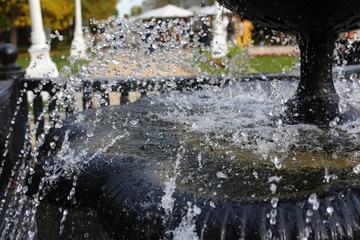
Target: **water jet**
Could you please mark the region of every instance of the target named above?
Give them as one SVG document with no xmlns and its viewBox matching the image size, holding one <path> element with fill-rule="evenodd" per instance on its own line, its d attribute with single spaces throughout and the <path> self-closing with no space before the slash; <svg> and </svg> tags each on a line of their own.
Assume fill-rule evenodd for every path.
<svg viewBox="0 0 360 240">
<path fill-rule="evenodd" d="M 76 226 L 68 238 L 109 239 L 345 239 L 356 239 L 360 237 L 359 164 L 359 125 L 358 116 L 360 88 L 356 82 L 341 81 L 333 82 L 331 70 L 331 51 L 335 35 L 341 31 L 359 27 L 360 4 L 353 0 L 352 6 L 321 1 L 270 2 L 255 0 L 245 1 L 223 2 L 227 7 L 255 21 L 280 30 L 298 34 L 302 53 L 301 79 L 290 77 L 285 81 L 279 80 L 279 76 L 257 78 L 251 75 L 251 81 L 226 81 L 228 87 L 221 84 L 225 79 L 204 81 L 198 78 L 172 82 L 172 86 L 185 85 L 180 92 L 174 91 L 155 96 L 147 96 L 134 103 L 89 110 L 70 116 L 55 128 L 44 135 L 43 143 L 36 152 L 37 163 L 31 166 L 27 177 L 26 198 L 37 211 L 37 233 L 47 239 L 66 238 L 65 232 L 59 231 L 67 228 L 68 209 L 82 216 L 78 223 L 81 227 L 91 220 L 97 227 L 90 226 L 82 233 Z M 58 223 L 53 233 L 47 225 L 56 214 Z M 338 107 L 344 103 L 339 96 L 347 96 L 353 107 Z M 203 90 L 186 92 L 187 86 L 198 86 Z M 52 205 L 53 213 L 47 208 L 38 208 L 39 203 Z M 92 228 L 106 233 L 89 236 Z M 137 81 L 130 81 L 123 85 L 127 87 Z M 326 9 L 322 8 L 325 4 L 330 7 Z"/>
</svg>

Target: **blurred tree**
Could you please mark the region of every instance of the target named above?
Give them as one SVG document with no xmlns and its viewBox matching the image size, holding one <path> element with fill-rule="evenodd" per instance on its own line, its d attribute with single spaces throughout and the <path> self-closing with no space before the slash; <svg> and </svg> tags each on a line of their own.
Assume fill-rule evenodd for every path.
<svg viewBox="0 0 360 240">
<path fill-rule="evenodd" d="M 157 0 L 156 2 L 156 6 L 157 8 L 162 7 L 168 4 L 176 5 L 177 6 L 181 6 L 181 0 Z"/>
<path fill-rule="evenodd" d="M 10 31 L 10 39 L 9 39 L 12 44 L 17 45 L 17 28 L 20 27 L 31 26 L 29 3 L 28 5 L 28 0 L 0 0 L 0 29 Z M 64 0 L 60 1 L 48 0 L 41 0 L 41 5 L 44 25 L 51 29 L 62 30 L 68 27 L 71 22 L 72 17 L 74 10 L 74 5 L 72 0 Z"/>
<path fill-rule="evenodd" d="M 49 28 L 53 30 L 62 30 L 66 28 L 71 24 L 74 17 L 74 1 L 72 0 L 63 0 L 59 1 L 49 0 L 41 0 L 41 5 L 43 21 L 44 26 Z"/>
<path fill-rule="evenodd" d="M 0 0 L 0 29 L 5 30 L 10 30 L 10 42 L 17 46 L 17 27 L 23 26 L 27 26 L 30 24 L 28 0 Z"/>
<path fill-rule="evenodd" d="M 107 1 L 101 0 L 82 0 L 82 9 L 83 19 L 90 20 L 88 19 L 93 19 L 102 20 L 107 18 L 112 15 L 116 15 L 116 5 L 118 2 L 118 0 L 105 0 Z"/>
<path fill-rule="evenodd" d="M 0 0 L 0 32 L 5 30 L 10 32 L 10 42 L 17 46 L 17 28 L 31 25 L 29 5 L 28 4 L 28 0 Z M 75 9 L 74 8 L 74 0 L 40 0 L 42 9 L 43 21 L 45 28 L 53 30 L 63 30 L 73 23 Z M 99 0 L 82 0 L 82 7 L 83 19 L 88 19 L 92 18 L 99 19 L 104 19 L 116 13 L 116 5 L 119 0 L 109 0 L 105 1 Z M 3 38 L 0 41 L 5 41 Z"/>
<path fill-rule="evenodd" d="M 140 15 L 143 11 L 143 10 L 142 6 L 140 6 L 136 5 L 132 7 L 130 11 L 131 11 L 131 16 L 135 16 Z"/>
</svg>

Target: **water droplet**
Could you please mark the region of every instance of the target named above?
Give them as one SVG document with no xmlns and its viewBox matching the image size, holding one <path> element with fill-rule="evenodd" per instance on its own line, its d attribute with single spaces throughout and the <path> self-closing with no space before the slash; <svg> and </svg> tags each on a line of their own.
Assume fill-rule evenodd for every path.
<svg viewBox="0 0 360 240">
<path fill-rule="evenodd" d="M 327 209 L 326 210 L 329 215 L 332 215 L 334 211 L 334 208 L 332 207 L 327 207 Z"/>
<path fill-rule="evenodd" d="M 268 181 L 269 183 L 276 182 L 276 183 L 281 182 L 279 181 L 283 178 L 280 176 L 273 176 L 269 177 Z"/>
<path fill-rule="evenodd" d="M 224 178 L 225 179 L 229 177 L 225 174 L 226 173 L 221 172 L 217 172 L 216 174 L 218 178 Z"/>
<path fill-rule="evenodd" d="M 271 209 L 270 214 L 270 223 L 271 225 L 275 225 L 276 223 L 277 210 L 275 209 Z"/>
<path fill-rule="evenodd" d="M 271 155 L 271 163 L 272 161 L 277 169 L 281 169 L 283 165 L 282 164 L 282 160 L 275 155 L 273 155 L 275 154 Z"/>
<path fill-rule="evenodd" d="M 318 194 L 314 193 L 310 195 L 308 199 L 308 202 L 312 205 L 312 209 L 314 210 L 318 210 L 320 203 L 318 200 L 317 195 Z"/>
<path fill-rule="evenodd" d="M 352 73 L 354 74 L 351 74 L 349 78 L 350 78 L 351 81 L 356 81 L 358 79 L 358 75 L 356 73 Z"/>
<path fill-rule="evenodd" d="M 273 208 L 276 208 L 278 204 L 279 200 L 277 197 L 273 197 L 271 200 L 271 204 Z"/>
<path fill-rule="evenodd" d="M 203 168 L 202 167 L 202 153 L 200 152 L 197 157 L 197 158 L 199 165 L 199 169 Z"/>
<path fill-rule="evenodd" d="M 360 172 L 360 164 L 358 164 L 353 168 L 353 172 L 356 174 L 359 174 Z"/>
<path fill-rule="evenodd" d="M 276 194 L 277 188 L 277 186 L 273 183 L 271 183 L 270 186 L 270 190 L 272 194 Z"/>
</svg>

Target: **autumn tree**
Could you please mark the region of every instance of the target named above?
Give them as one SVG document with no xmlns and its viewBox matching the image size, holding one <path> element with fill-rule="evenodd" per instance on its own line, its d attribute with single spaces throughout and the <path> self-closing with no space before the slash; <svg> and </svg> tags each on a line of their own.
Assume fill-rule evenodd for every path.
<svg viewBox="0 0 360 240">
<path fill-rule="evenodd" d="M 16 45 L 17 41 L 17 28 L 20 27 L 30 26 L 31 23 L 30 18 L 30 11 L 28 3 L 28 0 L 0 0 L 0 30 L 5 30 L 10 31 L 10 42 Z M 75 11 L 74 6 L 74 0 L 40 0 L 41 2 L 43 21 L 45 28 L 56 30 L 63 30 L 73 23 Z M 88 19 L 92 18 L 99 19 L 105 19 L 115 13 L 116 5 L 118 1 L 116 0 L 109 0 L 105 1 L 101 0 L 82 0 L 82 7 L 83 19 Z"/>
<path fill-rule="evenodd" d="M 132 7 L 130 11 L 131 12 L 131 16 L 135 16 L 139 15 L 143 12 L 143 8 L 140 6 L 136 5 Z"/>
<path fill-rule="evenodd" d="M 82 0 L 82 11 L 83 19 L 89 20 L 90 19 L 95 19 L 100 20 L 108 18 L 108 17 L 116 14 L 116 5 L 118 2 L 118 0 L 105 0 L 107 1 L 101 0 Z"/>
<path fill-rule="evenodd" d="M 10 31 L 10 42 L 15 45 L 17 45 L 17 28 L 20 27 L 31 26 L 30 14 L 30 10 L 28 0 L 0 0 L 0 29 Z M 41 0 L 41 5 L 44 25 L 52 29 L 62 30 L 67 27 L 68 27 L 71 21 L 74 10 L 74 5 L 72 0 L 63 0 L 59 1 L 49 0 Z"/>
<path fill-rule="evenodd" d="M 72 0 L 63 0 L 59 1 L 49 0 L 41 0 L 41 5 L 43 21 L 44 26 L 49 28 L 53 30 L 62 30 L 68 27 L 71 23 L 74 17 L 74 1 Z"/>
<path fill-rule="evenodd" d="M 27 1 L 28 0 L 0 0 L 0 28 L 3 30 L 9 30 L 10 32 L 10 42 L 12 42 L 15 46 L 17 42 L 17 27 L 26 26 L 30 25 L 29 11 L 29 7 Z"/>
<path fill-rule="evenodd" d="M 182 5 L 181 4 L 181 0 L 157 0 L 156 2 L 156 6 L 157 8 L 162 7 L 166 5 L 170 4 L 178 6 Z"/>
</svg>

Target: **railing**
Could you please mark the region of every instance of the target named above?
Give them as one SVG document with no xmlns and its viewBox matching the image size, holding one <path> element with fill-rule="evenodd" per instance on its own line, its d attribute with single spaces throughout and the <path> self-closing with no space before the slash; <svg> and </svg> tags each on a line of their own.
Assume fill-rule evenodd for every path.
<svg viewBox="0 0 360 240">
<path fill-rule="evenodd" d="M 77 86 L 71 86 L 72 90 L 70 95 L 67 90 L 68 86 L 55 83 L 57 79 L 21 78 L 21 88 L 20 90 L 23 94 L 22 101 L 26 102 L 26 106 L 30 106 L 29 113 L 29 117 L 34 123 L 37 137 L 44 131 L 45 121 L 45 116 L 49 116 L 50 121 L 53 112 L 59 107 L 58 100 L 58 95 L 62 93 L 68 96 L 62 96 L 63 100 L 61 101 L 63 104 L 61 112 L 66 116 L 82 110 L 85 110 L 99 106 L 110 106 L 111 93 L 119 93 L 119 98 L 117 102 L 120 104 L 126 104 L 130 102 L 130 94 L 133 92 L 139 93 L 140 97 L 146 96 L 148 92 L 163 92 L 172 90 L 181 91 L 192 89 L 199 89 L 206 85 L 218 85 L 227 84 L 229 80 L 222 80 L 218 78 L 202 77 L 195 77 L 176 77 L 154 78 L 129 79 L 127 78 L 95 78 L 82 80 Z M 82 99 L 73 100 L 74 96 L 69 96 L 76 93 L 80 94 Z M 29 102 L 27 97 L 29 92 L 33 96 Z M 44 94 L 49 99 L 43 99 Z M 97 98 L 99 104 L 94 103 Z M 80 105 L 82 108 L 75 107 Z"/>
<path fill-rule="evenodd" d="M 75 86 L 71 86 L 72 90 L 72 94 L 77 93 L 81 95 L 81 99 L 74 100 L 70 99 L 69 93 L 64 103 L 66 106 L 61 111 L 67 116 L 76 112 L 98 107 L 109 106 L 110 104 L 111 94 L 116 93 L 120 96 L 117 102 L 120 104 L 126 104 L 130 102 L 130 93 L 138 93 L 140 98 L 145 96 L 150 92 L 154 92 L 161 93 L 171 91 L 183 91 L 203 89 L 206 86 L 219 86 L 226 85 L 233 81 L 261 80 L 289 78 L 296 78 L 296 76 L 285 74 L 280 75 L 274 74 L 269 74 L 265 75 L 261 74 L 244 75 L 240 78 L 227 78 L 215 76 L 211 77 L 198 76 L 186 77 L 166 77 L 144 78 L 131 79 L 129 78 L 99 78 L 85 79 Z M 27 98 L 23 99 L 31 109 L 29 117 L 34 120 L 36 128 L 36 138 L 44 131 L 45 117 L 45 112 L 51 118 L 51 113 L 57 108 L 57 94 L 66 92 L 68 86 L 64 85 L 56 84 L 56 79 L 41 79 L 21 78 L 21 91 L 31 92 L 33 96 L 32 102 L 27 102 Z M 45 91 L 50 99 L 42 99 Z M 94 104 L 94 100 L 98 100 L 98 104 Z M 80 108 L 75 106 L 82 106 Z"/>
</svg>

